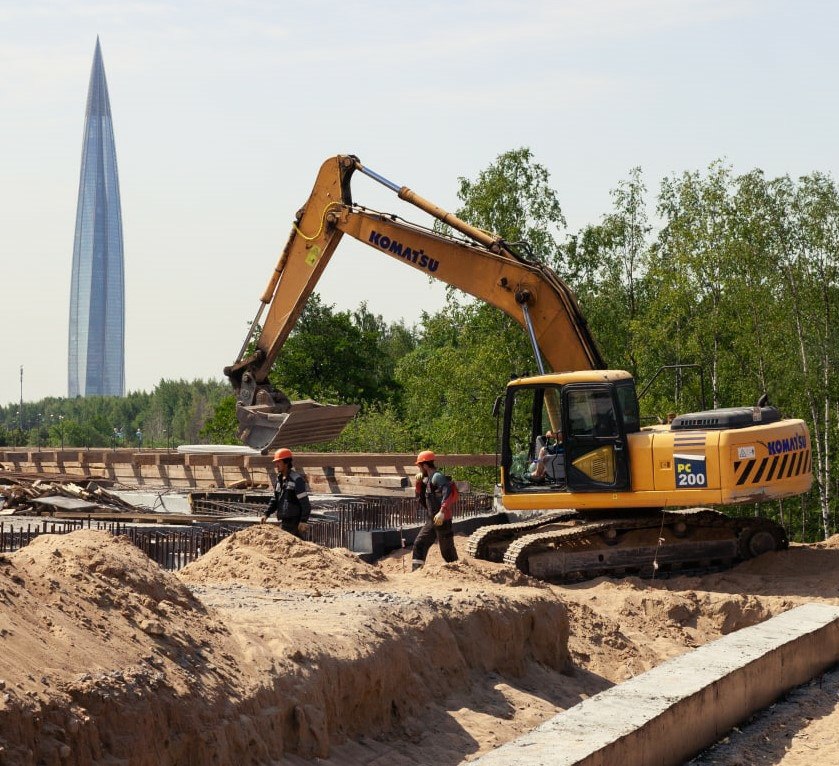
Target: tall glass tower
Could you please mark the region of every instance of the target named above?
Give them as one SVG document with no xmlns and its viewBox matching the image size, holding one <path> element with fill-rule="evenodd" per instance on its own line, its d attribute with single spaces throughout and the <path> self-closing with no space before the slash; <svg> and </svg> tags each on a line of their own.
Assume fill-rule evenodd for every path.
<svg viewBox="0 0 839 766">
<path fill-rule="evenodd" d="M 97 37 L 90 79 L 86 110 L 72 267 L 69 326 L 68 392 L 70 397 L 94 395 L 124 395 L 124 265 L 121 208 L 112 117 L 100 45 Z"/>
</svg>

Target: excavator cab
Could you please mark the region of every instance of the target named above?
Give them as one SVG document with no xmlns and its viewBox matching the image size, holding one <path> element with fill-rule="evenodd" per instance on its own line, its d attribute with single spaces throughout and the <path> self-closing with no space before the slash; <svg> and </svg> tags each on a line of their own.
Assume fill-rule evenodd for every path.
<svg viewBox="0 0 839 766">
<path fill-rule="evenodd" d="M 506 492 L 517 493 L 627 491 L 631 486 L 627 434 L 640 430 L 639 415 L 634 383 L 628 373 L 600 372 L 585 375 L 580 373 L 541 376 L 535 379 L 515 381 L 508 388 L 504 417 L 502 454 Z M 546 434 L 560 436 L 556 444 L 546 443 Z"/>
</svg>

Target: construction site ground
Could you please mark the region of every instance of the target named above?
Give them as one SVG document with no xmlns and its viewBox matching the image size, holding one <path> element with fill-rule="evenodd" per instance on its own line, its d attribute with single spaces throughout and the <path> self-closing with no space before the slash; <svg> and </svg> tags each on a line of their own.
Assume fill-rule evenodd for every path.
<svg viewBox="0 0 839 766">
<path fill-rule="evenodd" d="M 284 534 L 273 525 L 256 525 L 230 537 L 175 575 L 162 571 L 125 539 L 94 531 L 44 536 L 0 561 L 0 764 L 308 764 L 352 765 L 455 764 L 477 757 L 588 697 L 704 643 L 809 601 L 839 605 L 839 538 L 765 555 L 721 574 L 653 581 L 600 579 L 572 586 L 547 586 L 505 566 L 467 559 L 444 565 L 435 546 L 424 569 L 412 574 L 403 550 L 371 566 L 344 549 L 325 549 Z M 839 672 L 834 670 L 784 698 L 697 759 L 696 764 L 839 764 Z"/>
</svg>

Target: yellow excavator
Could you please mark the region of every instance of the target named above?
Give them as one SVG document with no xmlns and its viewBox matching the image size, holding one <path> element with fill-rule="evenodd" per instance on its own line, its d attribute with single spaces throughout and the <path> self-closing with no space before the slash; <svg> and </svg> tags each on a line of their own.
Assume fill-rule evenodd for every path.
<svg viewBox="0 0 839 766">
<path fill-rule="evenodd" d="M 468 224 L 416 194 L 365 167 L 356 156 L 342 155 L 324 161 L 309 199 L 297 215 L 290 236 L 260 300 L 260 308 L 235 363 L 224 369 L 236 391 L 240 439 L 263 452 L 278 443 L 302 444 L 334 437 L 355 413 L 355 406 L 324 406 L 311 402 L 292 402 L 268 382 L 268 372 L 344 233 L 415 269 L 497 307 L 520 323 L 531 340 L 539 375 L 510 381 L 496 413 L 503 418 L 500 454 L 499 502 L 520 520 L 481 528 L 469 539 L 468 550 L 474 557 L 506 562 L 540 579 L 565 581 L 601 575 L 704 571 L 788 546 L 784 528 L 768 519 L 751 515 L 735 517 L 708 508 L 776 500 L 807 492 L 812 484 L 810 436 L 803 420 L 786 418 L 768 403 L 682 414 L 666 424 L 642 427 L 635 383 L 629 372 L 607 369 L 571 289 L 553 270 L 521 253 L 517 246 Z M 444 233 L 353 203 L 350 182 L 354 172 L 363 173 L 446 226 Z M 548 432 L 558 440 L 546 443 Z"/>
</svg>

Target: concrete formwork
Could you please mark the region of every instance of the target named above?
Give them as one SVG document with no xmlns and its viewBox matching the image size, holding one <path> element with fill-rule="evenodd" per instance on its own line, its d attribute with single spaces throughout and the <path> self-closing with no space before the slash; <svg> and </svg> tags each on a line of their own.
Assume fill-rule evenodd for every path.
<svg viewBox="0 0 839 766">
<path fill-rule="evenodd" d="M 629 766 L 682 764 L 722 738 L 729 730 L 794 687 L 810 680 L 839 661 L 839 607 L 813 603 L 792 609 L 759 625 L 745 628 L 678 657 L 569 709 L 527 734 L 469 763 L 479 766 Z"/>
</svg>

